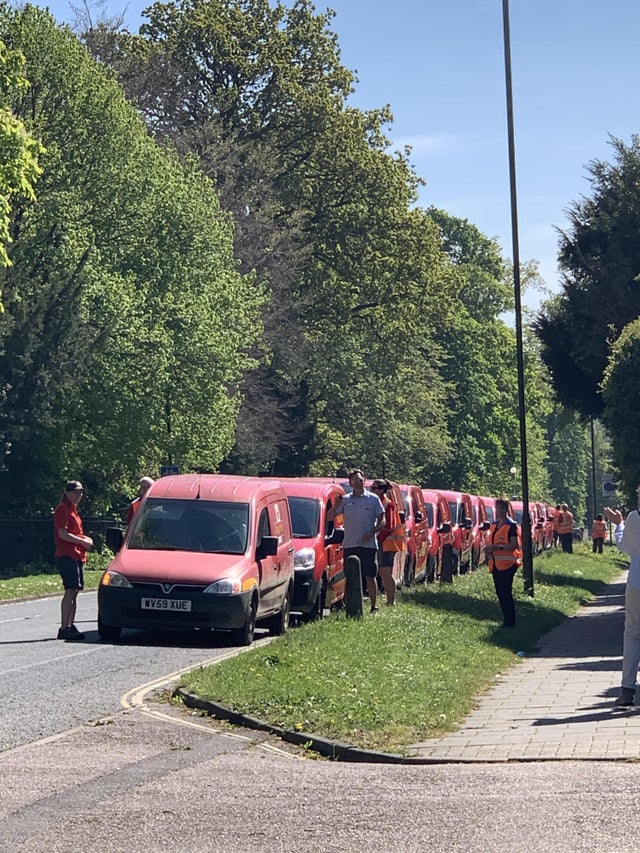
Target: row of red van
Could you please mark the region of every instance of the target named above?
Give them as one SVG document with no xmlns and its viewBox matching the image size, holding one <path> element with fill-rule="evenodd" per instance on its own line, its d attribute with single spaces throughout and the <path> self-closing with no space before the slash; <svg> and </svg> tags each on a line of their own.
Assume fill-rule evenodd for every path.
<svg viewBox="0 0 640 853">
<path fill-rule="evenodd" d="M 290 610 L 298 611 L 304 621 L 321 618 L 326 608 L 339 604 L 345 596 L 345 581 L 342 544 L 344 533 L 338 516 L 335 523 L 327 517 L 337 498 L 350 488 L 345 480 L 326 478 L 268 479 L 219 475 L 186 474 L 160 478 L 151 486 L 127 530 L 108 530 L 107 543 L 116 555 L 101 578 L 98 593 L 98 630 L 103 641 L 117 641 L 123 629 L 193 629 L 231 631 L 238 644 L 250 644 L 258 622 L 277 635 L 287 630 Z M 495 515 L 495 499 L 451 491 L 423 490 L 414 485 L 393 483 L 392 495 L 406 530 L 406 551 L 397 553 L 393 571 L 397 585 L 409 585 L 418 580 L 451 580 L 453 576 L 483 564 L 490 525 Z M 536 535 L 541 531 L 540 548 L 552 541 L 547 527 L 548 507 L 531 509 Z M 514 503 L 513 514 L 518 517 L 519 506 Z"/>
</svg>

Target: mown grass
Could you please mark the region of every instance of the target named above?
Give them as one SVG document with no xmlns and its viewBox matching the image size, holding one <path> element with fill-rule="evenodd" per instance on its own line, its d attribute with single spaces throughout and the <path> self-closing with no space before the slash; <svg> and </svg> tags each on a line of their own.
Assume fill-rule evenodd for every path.
<svg viewBox="0 0 640 853">
<path fill-rule="evenodd" d="M 44 597 L 50 595 L 62 594 L 63 590 L 61 580 L 55 566 L 44 563 L 19 566 L 12 570 L 5 570 L 0 577 L 0 601 L 6 601 L 14 599 L 23 599 Z M 112 556 L 89 553 L 84 573 L 85 583 L 85 589 L 97 588 L 102 573 Z"/>
<path fill-rule="evenodd" d="M 572 614 L 627 565 L 626 559 L 614 548 L 607 548 L 603 556 L 593 555 L 585 544 L 578 546 L 572 556 L 553 551 L 534 561 L 535 598 L 524 596 L 521 575 L 514 581 L 519 622 L 515 630 L 505 628 L 487 567 L 456 580 L 452 587 L 420 586 L 401 592 L 395 608 L 381 607 L 380 614 L 366 614 L 362 621 L 349 619 L 339 612 L 320 622 L 299 627 L 270 644 L 221 663 L 189 672 L 180 683 L 193 693 L 277 725 L 385 751 L 398 752 L 408 745 L 455 729 L 473 707 L 477 698 L 499 673 L 517 661 L 517 651 L 532 652 L 541 636 Z"/>
</svg>

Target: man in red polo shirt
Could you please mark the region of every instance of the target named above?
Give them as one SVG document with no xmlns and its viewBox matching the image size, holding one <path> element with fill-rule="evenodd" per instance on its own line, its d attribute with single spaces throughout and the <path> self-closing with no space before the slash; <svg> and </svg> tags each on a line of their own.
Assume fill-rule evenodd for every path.
<svg viewBox="0 0 640 853">
<path fill-rule="evenodd" d="M 82 522 L 78 513 L 77 507 L 84 493 L 82 484 L 75 480 L 67 483 L 60 501 L 54 512 L 54 536 L 56 548 L 55 553 L 56 563 L 63 582 L 64 593 L 61 604 L 61 626 L 56 637 L 69 641 L 83 640 L 84 636 L 74 625 L 78 592 L 84 588 L 83 566 L 86 560 L 86 552 L 93 547 L 93 539 L 84 535 Z"/>
</svg>

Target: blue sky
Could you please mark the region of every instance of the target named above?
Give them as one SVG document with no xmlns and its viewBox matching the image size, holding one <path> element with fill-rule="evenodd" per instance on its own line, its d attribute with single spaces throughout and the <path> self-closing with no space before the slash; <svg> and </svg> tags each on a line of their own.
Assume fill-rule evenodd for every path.
<svg viewBox="0 0 640 853">
<path fill-rule="evenodd" d="M 506 255 L 511 256 L 511 244 L 502 15 L 502 0 L 332 0 L 316 3 L 317 10 L 334 9 L 333 30 L 338 34 L 343 64 L 357 72 L 358 82 L 351 103 L 365 110 L 390 103 L 395 119 L 390 135 L 396 147 L 411 143 L 414 169 L 427 182 L 420 195 L 421 206 L 434 205 L 476 224 L 483 233 L 498 240 Z M 640 131 L 640 53 L 637 44 L 640 27 L 640 1 L 631 0 L 510 0 L 512 63 L 517 172 L 520 253 L 522 261 L 536 259 L 548 287 L 556 291 L 559 285 L 556 262 L 558 236 L 554 228 L 566 226 L 565 208 L 590 190 L 584 166 L 593 159 L 611 160 L 610 134 L 628 143 L 632 134 Z M 130 30 L 136 31 L 145 2 L 130 0 L 126 16 Z M 67 1 L 58 0 L 47 5 L 60 22 L 72 17 Z M 122 12 L 126 5 L 118 0 L 106 0 L 109 13 Z M 525 296 L 524 303 L 534 309 L 542 296 L 534 292 Z"/>
</svg>

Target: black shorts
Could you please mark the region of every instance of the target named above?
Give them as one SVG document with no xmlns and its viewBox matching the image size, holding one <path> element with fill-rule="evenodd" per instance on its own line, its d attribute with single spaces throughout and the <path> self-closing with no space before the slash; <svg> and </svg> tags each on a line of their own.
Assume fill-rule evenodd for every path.
<svg viewBox="0 0 640 853">
<path fill-rule="evenodd" d="M 362 575 L 364 577 L 374 578 L 377 576 L 376 553 L 376 549 L 359 546 L 352 548 L 343 548 L 343 555 L 345 562 L 349 556 L 356 556 L 360 559 Z"/>
<path fill-rule="evenodd" d="M 77 590 L 84 590 L 84 565 L 82 561 L 66 556 L 56 557 L 56 563 L 63 582 L 64 589 Z"/>
</svg>

